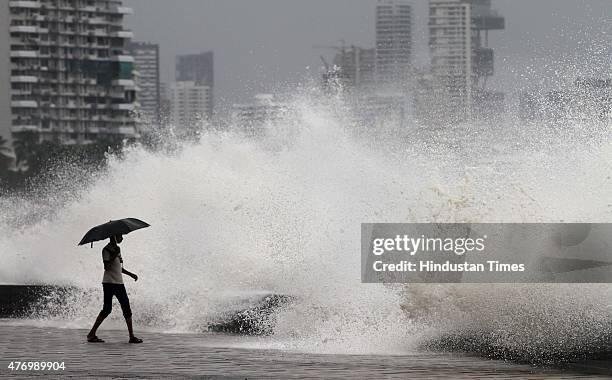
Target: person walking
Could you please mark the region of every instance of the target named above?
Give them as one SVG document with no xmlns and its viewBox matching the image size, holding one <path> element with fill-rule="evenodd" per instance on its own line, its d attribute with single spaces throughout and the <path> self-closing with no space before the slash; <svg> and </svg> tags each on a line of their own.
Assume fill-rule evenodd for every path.
<svg viewBox="0 0 612 380">
<path fill-rule="evenodd" d="M 110 242 L 102 249 L 102 255 L 104 266 L 104 273 L 102 283 L 104 298 L 103 307 L 87 337 L 87 341 L 93 343 L 101 343 L 105 341 L 96 336 L 97 329 L 111 312 L 113 297 L 117 297 L 120 304 L 126 322 L 129 335 L 129 343 L 143 343 L 142 339 L 136 337 L 133 332 L 132 318 L 132 314 L 129 300 L 125 286 L 123 282 L 123 274 L 130 276 L 136 281 L 139 279 L 137 275 L 123 268 L 123 262 L 119 245 L 123 240 L 123 235 L 115 235 L 110 237 Z"/>
</svg>

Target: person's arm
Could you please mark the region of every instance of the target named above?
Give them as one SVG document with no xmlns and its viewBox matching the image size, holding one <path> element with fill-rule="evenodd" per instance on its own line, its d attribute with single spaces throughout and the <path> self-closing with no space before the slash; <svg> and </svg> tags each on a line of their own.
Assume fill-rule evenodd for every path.
<svg viewBox="0 0 612 380">
<path fill-rule="evenodd" d="M 124 268 L 122 268 L 122 273 L 127 275 L 131 277 L 136 281 L 138 280 L 138 276 L 135 274 L 130 272 Z"/>
<path fill-rule="evenodd" d="M 103 260 L 104 270 L 106 271 L 111 269 L 111 263 L 113 260 L 115 256 L 115 255 L 112 254 L 105 249 L 103 251 Z"/>
</svg>

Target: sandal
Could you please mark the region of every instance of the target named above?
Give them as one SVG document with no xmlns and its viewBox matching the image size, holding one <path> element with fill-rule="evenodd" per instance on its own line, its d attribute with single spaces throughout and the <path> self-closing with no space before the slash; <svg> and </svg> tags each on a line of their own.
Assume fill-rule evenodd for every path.
<svg viewBox="0 0 612 380">
<path fill-rule="evenodd" d="M 139 343 L 143 343 L 143 340 L 139 338 L 135 337 L 131 337 L 129 341 L 129 343 L 133 343 L 137 344 Z"/>
<path fill-rule="evenodd" d="M 104 343 L 104 340 L 101 339 L 96 336 L 88 336 L 87 338 L 87 342 L 92 343 Z"/>
</svg>

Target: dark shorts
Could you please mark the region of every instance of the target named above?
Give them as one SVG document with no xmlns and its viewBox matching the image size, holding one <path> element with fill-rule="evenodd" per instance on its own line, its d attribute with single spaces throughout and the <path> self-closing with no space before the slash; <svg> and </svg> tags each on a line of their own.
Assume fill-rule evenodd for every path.
<svg viewBox="0 0 612 380">
<path fill-rule="evenodd" d="M 103 283 L 104 301 L 104 305 L 102 310 L 100 314 L 106 316 L 110 314 L 112 310 L 112 304 L 113 296 L 117 297 L 122 309 L 123 314 L 126 319 L 132 316 L 129 300 L 126 290 L 125 286 L 121 284 Z"/>
</svg>

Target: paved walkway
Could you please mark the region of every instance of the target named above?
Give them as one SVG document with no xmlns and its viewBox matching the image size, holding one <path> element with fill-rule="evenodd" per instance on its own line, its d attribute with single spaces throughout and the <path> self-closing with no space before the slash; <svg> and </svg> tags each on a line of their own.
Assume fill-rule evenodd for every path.
<svg viewBox="0 0 612 380">
<path fill-rule="evenodd" d="M 404 356 L 373 356 L 317 355 L 282 352 L 278 351 L 231 348 L 232 342 L 244 338 L 215 335 L 188 335 L 147 333 L 139 334 L 146 342 L 140 345 L 129 345 L 124 331 L 102 330 L 99 335 L 107 341 L 102 344 L 89 344 L 85 342 L 86 331 L 80 330 L 20 326 L 0 321 L 0 378 L 47 377 L 52 374 L 57 377 L 81 379 L 88 378 L 245 378 L 404 378 L 419 379 L 528 378 L 538 379 L 545 378 L 567 379 L 574 378 L 597 378 L 588 376 L 562 372 L 469 357 L 431 354 L 419 354 Z M 64 362 L 66 370 L 53 372 L 11 371 L 7 368 L 11 361 L 27 361 Z"/>
</svg>

